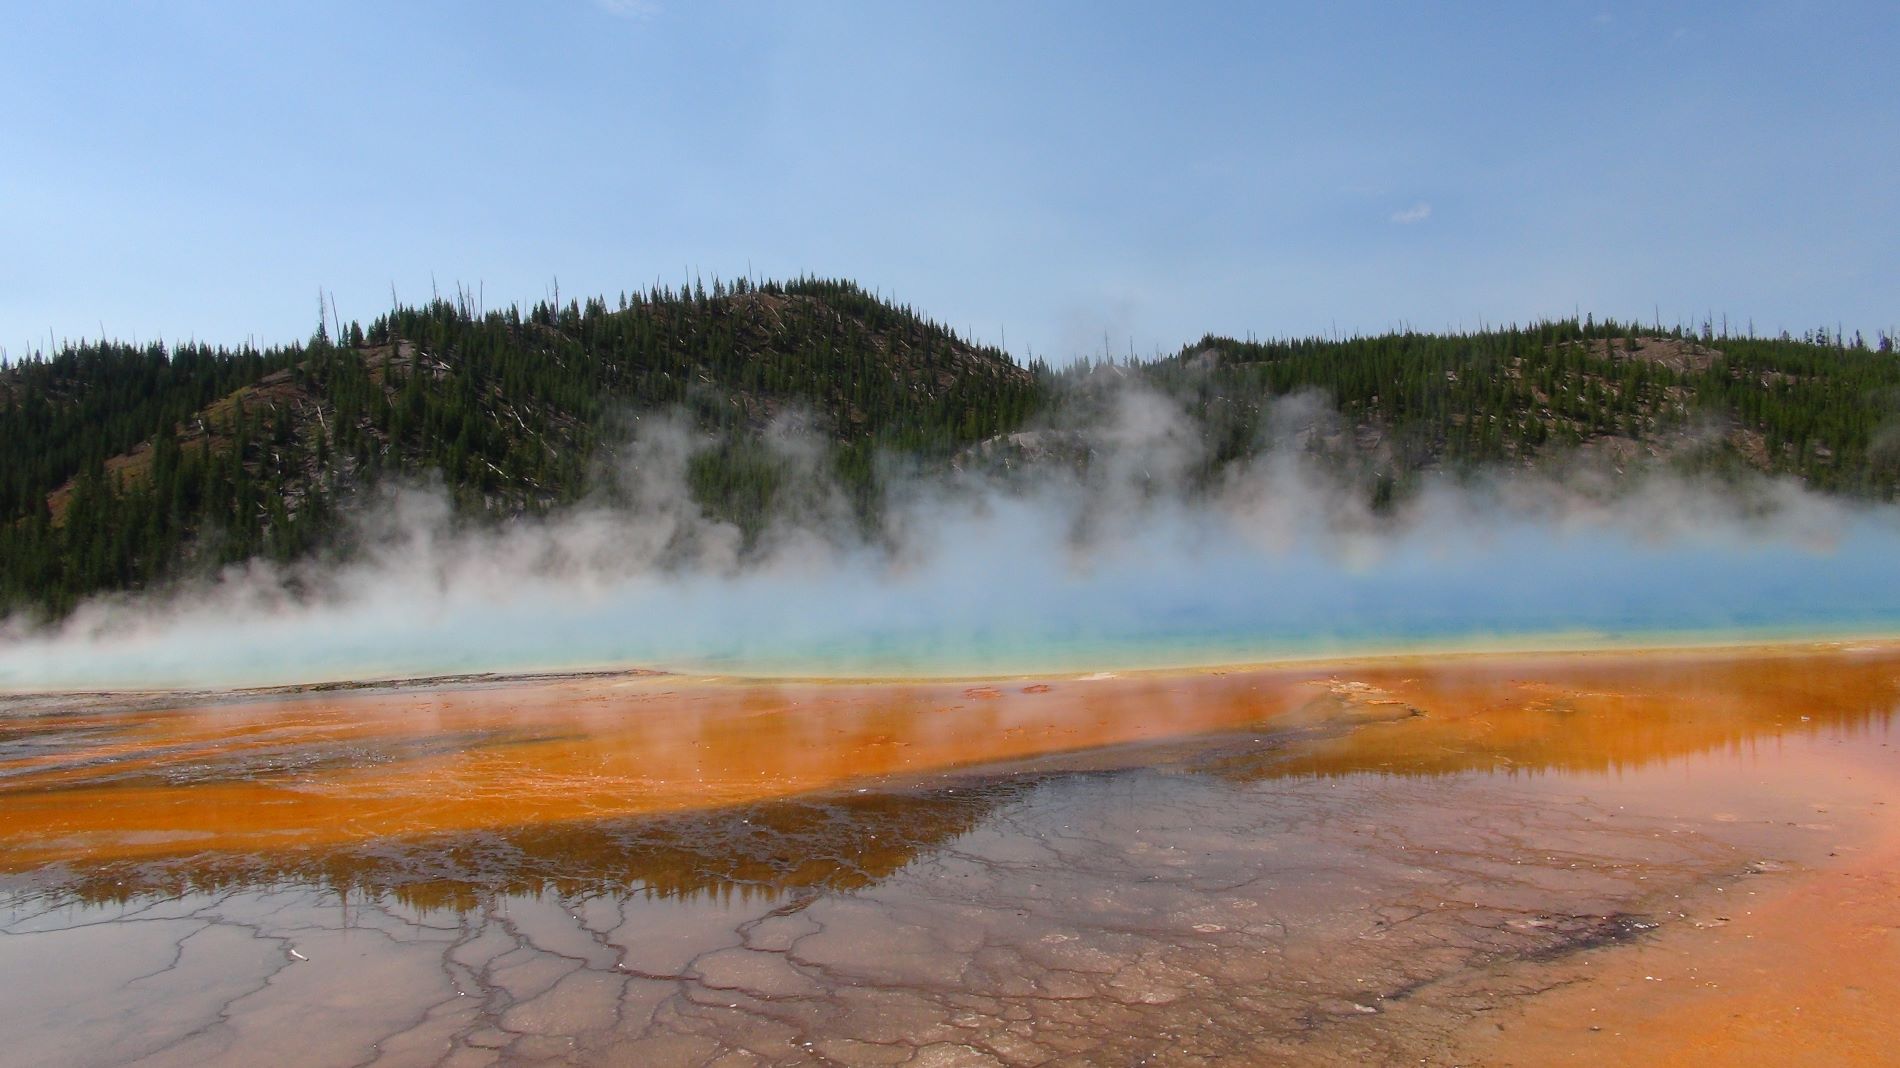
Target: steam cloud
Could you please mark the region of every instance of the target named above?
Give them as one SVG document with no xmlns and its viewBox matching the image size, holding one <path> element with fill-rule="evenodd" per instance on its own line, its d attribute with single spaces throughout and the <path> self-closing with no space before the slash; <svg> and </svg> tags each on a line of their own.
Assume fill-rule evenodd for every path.
<svg viewBox="0 0 1900 1068">
<path fill-rule="evenodd" d="M 1611 493 L 1591 491 L 1582 475 L 1501 474 L 1482 480 L 1435 478 L 1393 515 L 1374 515 L 1360 486 L 1313 458 L 1312 442 L 1329 431 L 1327 406 L 1296 396 L 1274 410 L 1265 449 L 1209 490 L 1184 491 L 1202 457 L 1200 432 L 1171 400 L 1133 385 L 1094 391 L 1092 409 L 1000 444 L 1021 454 L 1087 448 L 1086 466 L 1027 462 L 1009 470 L 896 480 L 882 530 L 866 536 L 825 470 L 819 438 L 787 421 L 767 435 L 793 476 L 762 539 L 748 548 L 738 529 L 707 517 L 686 490 L 689 459 L 708 444 L 680 420 L 648 415 L 616 468 L 618 502 L 583 504 L 556 516 L 485 527 L 457 523 L 443 493 L 416 485 L 388 492 L 355 520 L 347 564 L 246 565 L 185 591 L 95 599 L 55 628 L 14 620 L 0 630 L 0 690 L 197 687 L 625 665 L 730 673 L 834 675 L 999 674 L 1241 661 L 1439 645 L 1505 648 L 1678 637 L 1891 632 L 1900 612 L 1900 519 L 1892 509 L 1851 505 L 1765 478 L 1745 491 L 1653 474 Z"/>
</svg>

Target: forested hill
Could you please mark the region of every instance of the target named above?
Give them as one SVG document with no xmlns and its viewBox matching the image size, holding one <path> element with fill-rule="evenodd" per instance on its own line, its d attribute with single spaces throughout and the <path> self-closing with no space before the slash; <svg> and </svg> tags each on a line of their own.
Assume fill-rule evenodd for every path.
<svg viewBox="0 0 1900 1068">
<path fill-rule="evenodd" d="M 1354 339 L 1247 342 L 1211 337 L 1139 370 L 1199 416 L 1213 469 L 1260 449 L 1271 398 L 1317 389 L 1337 412 L 1320 435 L 1306 435 L 1300 447 L 1330 455 L 1380 493 L 1413 484 L 1419 472 L 1443 467 L 1454 471 L 1560 462 L 1623 475 L 1660 467 L 1715 475 L 1755 472 L 1796 477 L 1818 490 L 1867 499 L 1892 500 L 1900 486 L 1900 356 L 1885 335 L 1872 347 L 1818 330 L 1801 339 L 1719 336 L 1709 325 L 1696 333 L 1590 319 L 1449 336 L 1408 333 Z"/>
<path fill-rule="evenodd" d="M 1334 414 L 1296 439 L 1381 502 L 1400 499 L 1423 471 L 1596 455 L 1613 470 L 1657 464 L 1793 474 L 1824 490 L 1889 500 L 1900 472 L 1900 357 L 1826 335 L 1760 340 L 1574 320 L 1453 337 L 1405 333 L 1369 338 L 1258 343 L 1208 337 L 1167 359 L 1111 366 L 1027 367 L 847 282 L 805 279 L 781 284 L 723 284 L 485 313 L 465 299 L 397 309 L 367 325 L 326 324 L 308 343 L 265 350 L 84 342 L 0 369 L 0 611 L 35 608 L 59 616 L 90 592 L 139 587 L 260 555 L 288 560 L 323 544 L 353 500 L 392 475 L 439 478 L 465 515 L 501 517 L 546 511 L 613 488 L 599 452 L 626 440 L 633 413 L 676 410 L 718 445 L 696 452 L 687 471 L 692 492 L 711 511 L 754 531 L 786 478 L 785 459 L 762 439 L 780 413 L 805 417 L 829 444 L 838 482 L 868 521 L 881 506 L 880 455 L 908 456 L 910 470 L 1051 458 L 1086 466 L 1090 455 L 1075 422 L 1104 387 L 1133 380 L 1173 396 L 1207 445 L 1195 481 L 1210 481 L 1275 438 L 1276 400 L 1292 393 L 1322 396 Z"/>
<path fill-rule="evenodd" d="M 309 343 L 262 351 L 84 343 L 0 372 L 0 609 L 38 604 L 58 615 L 90 591 L 141 586 L 180 569 L 199 570 L 262 555 L 286 560 L 319 545 L 348 501 L 392 473 L 439 476 L 463 511 L 501 516 L 544 511 L 602 488 L 596 449 L 626 440 L 626 417 L 639 411 L 678 410 L 723 444 L 693 458 L 691 488 L 719 513 L 747 524 L 766 512 L 782 466 L 760 435 L 780 412 L 808 418 L 836 441 L 834 464 L 865 510 L 874 508 L 873 461 L 883 451 L 939 456 L 1024 423 L 1038 402 L 1037 378 L 993 348 L 969 344 L 946 328 L 845 283 L 807 279 L 785 284 L 692 286 L 634 296 L 479 314 L 466 300 L 397 309 L 370 324 L 321 329 Z"/>
</svg>

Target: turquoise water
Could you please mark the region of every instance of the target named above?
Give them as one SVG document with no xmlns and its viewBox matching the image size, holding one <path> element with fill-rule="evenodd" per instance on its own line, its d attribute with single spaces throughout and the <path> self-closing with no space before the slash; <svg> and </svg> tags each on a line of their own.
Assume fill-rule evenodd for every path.
<svg viewBox="0 0 1900 1068">
<path fill-rule="evenodd" d="M 0 647 L 0 687 L 15 689 L 238 685 L 473 672 L 636 666 L 731 674 L 980 676 L 1244 662 L 1415 649 L 1556 648 L 1900 634 L 1900 528 L 1884 513 L 1847 514 L 1824 538 L 1752 537 L 1723 527 L 1655 541 L 1628 530 L 1560 531 L 1535 523 L 1490 523 L 1456 538 L 1436 533 L 1389 538 L 1365 553 L 1313 545 L 1278 551 L 1200 529 L 1156 529 L 1078 559 L 1029 532 L 1010 538 L 946 539 L 925 562 L 905 569 L 866 554 L 722 575 L 651 573 L 617 580 L 567 581 L 526 576 L 432 585 L 393 571 L 366 574 L 336 604 L 269 612 L 208 603 L 129 611 L 113 635 L 25 639 Z"/>
</svg>

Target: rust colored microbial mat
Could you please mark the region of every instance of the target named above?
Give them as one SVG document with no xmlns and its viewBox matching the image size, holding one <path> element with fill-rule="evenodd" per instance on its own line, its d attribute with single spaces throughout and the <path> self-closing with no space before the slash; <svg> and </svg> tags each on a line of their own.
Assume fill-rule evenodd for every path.
<svg viewBox="0 0 1900 1068">
<path fill-rule="evenodd" d="M 317 693 L 49 695 L 0 699 L 0 1062 L 25 1065 L 473 1065 L 1798 1064 L 1900 1063 L 1900 648 L 1876 645 L 1362 662 L 1186 673 L 921 683 L 760 682 L 645 674 L 394 685 Z"/>
</svg>

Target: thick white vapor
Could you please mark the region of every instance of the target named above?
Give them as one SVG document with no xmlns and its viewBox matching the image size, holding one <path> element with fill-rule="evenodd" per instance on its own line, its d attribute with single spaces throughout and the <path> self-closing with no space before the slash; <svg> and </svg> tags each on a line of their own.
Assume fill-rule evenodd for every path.
<svg viewBox="0 0 1900 1068">
<path fill-rule="evenodd" d="M 585 503 L 552 517 L 488 526 L 457 523 L 443 494 L 424 486 L 389 491 L 353 522 L 349 562 L 232 568 L 214 582 L 163 595 L 100 597 L 51 630 L 16 621 L 0 634 L 0 690 L 196 687 L 627 665 L 729 673 L 983 675 L 1250 660 L 1433 645 L 1532 646 L 1680 637 L 1891 632 L 1900 615 L 1900 523 L 1890 510 L 1849 506 L 1777 480 L 1737 489 L 1651 475 L 1609 492 L 1589 489 L 1577 473 L 1431 481 L 1395 515 L 1374 514 L 1364 490 L 1323 461 L 1321 442 L 1340 432 L 1324 402 L 1292 397 L 1271 413 L 1265 450 L 1209 488 L 1185 491 L 1204 459 L 1199 431 L 1170 398 L 1128 384 L 1091 393 L 1074 417 L 975 452 L 959 474 L 896 481 L 882 530 L 864 534 L 826 470 L 821 439 L 788 420 L 766 435 L 789 474 L 776 516 L 756 544 L 703 512 L 686 488 L 689 460 L 708 443 L 679 420 L 649 416 L 616 460 L 614 503 Z"/>
</svg>

